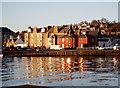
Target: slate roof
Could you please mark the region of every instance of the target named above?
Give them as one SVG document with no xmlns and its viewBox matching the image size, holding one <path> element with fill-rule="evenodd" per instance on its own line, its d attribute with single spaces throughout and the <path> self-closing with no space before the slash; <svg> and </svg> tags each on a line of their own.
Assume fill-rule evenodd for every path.
<svg viewBox="0 0 120 88">
<path fill-rule="evenodd" d="M 5 33 L 10 33 L 12 36 L 14 33 L 14 32 L 8 28 L 6 27 L 0 27 L 0 32 Z"/>
<path fill-rule="evenodd" d="M 87 37 L 90 38 L 96 38 L 98 37 L 90 34 L 86 34 Z"/>
<path fill-rule="evenodd" d="M 58 33 L 67 33 L 69 31 L 69 27 L 67 27 L 69 26 L 65 27 Z"/>
<path fill-rule="evenodd" d="M 54 27 L 51 27 L 48 31 L 49 33 L 53 33 L 54 31 Z"/>
<path fill-rule="evenodd" d="M 87 38 L 87 36 L 82 34 L 83 35 L 78 35 L 79 38 Z"/>
<path fill-rule="evenodd" d="M 57 35 L 57 37 L 62 38 L 76 38 L 78 36 L 72 35 Z"/>
</svg>

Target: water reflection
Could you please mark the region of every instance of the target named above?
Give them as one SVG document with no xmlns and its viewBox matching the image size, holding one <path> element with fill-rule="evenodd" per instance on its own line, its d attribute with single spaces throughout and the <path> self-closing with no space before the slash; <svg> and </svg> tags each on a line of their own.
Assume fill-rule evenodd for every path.
<svg viewBox="0 0 120 88">
<path fill-rule="evenodd" d="M 26 84 L 45 85 L 59 85 L 62 83 L 63 86 L 67 85 L 68 86 L 86 86 L 93 85 L 91 86 L 108 85 L 113 85 L 117 86 L 118 84 L 118 58 L 114 57 L 113 58 L 89 57 L 18 57 L 10 58 L 6 57 L 2 59 L 1 58 L 0 63 L 2 63 L 2 66 L 0 66 L 2 80 L 3 82 L 3 86 L 20 85 Z M 68 82 L 69 80 L 69 83 L 65 83 Z"/>
</svg>

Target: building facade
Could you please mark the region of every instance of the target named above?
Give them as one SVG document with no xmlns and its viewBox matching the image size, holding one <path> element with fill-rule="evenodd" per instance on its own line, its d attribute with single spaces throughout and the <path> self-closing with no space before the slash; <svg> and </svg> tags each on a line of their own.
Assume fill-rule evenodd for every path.
<svg viewBox="0 0 120 88">
<path fill-rule="evenodd" d="M 0 36 L 1 46 L 6 46 L 6 44 L 8 41 L 9 39 L 10 41 L 10 36 L 13 36 L 14 34 L 14 32 L 10 29 L 6 27 L 0 27 Z"/>
<path fill-rule="evenodd" d="M 28 32 L 24 34 L 24 42 L 26 45 L 27 43 L 29 47 L 41 47 L 42 45 L 42 33 L 37 33 L 37 27 L 34 27 L 33 30 L 33 32 Z"/>
<path fill-rule="evenodd" d="M 62 35 L 64 36 L 59 36 L 57 39 L 57 45 L 60 45 L 60 47 L 65 48 L 76 48 L 77 46 L 77 37 L 72 35 Z"/>
<path fill-rule="evenodd" d="M 83 48 L 83 46 L 88 44 L 88 39 L 86 35 L 79 35 L 78 38 L 78 48 Z"/>
</svg>

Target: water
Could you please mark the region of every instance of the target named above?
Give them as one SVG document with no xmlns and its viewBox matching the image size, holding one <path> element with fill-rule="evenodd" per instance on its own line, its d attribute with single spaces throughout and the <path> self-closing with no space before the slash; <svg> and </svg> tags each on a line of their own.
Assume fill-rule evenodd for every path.
<svg viewBox="0 0 120 88">
<path fill-rule="evenodd" d="M 25 85 L 27 84 L 41 86 L 118 86 L 118 58 L 116 57 L 107 58 L 95 57 L 12 57 L 14 58 L 9 57 L 5 57 L 2 59 L 0 59 L 0 64 L 1 62 L 0 69 L 0 77 L 2 82 L 2 86 L 8 86 Z"/>
</svg>

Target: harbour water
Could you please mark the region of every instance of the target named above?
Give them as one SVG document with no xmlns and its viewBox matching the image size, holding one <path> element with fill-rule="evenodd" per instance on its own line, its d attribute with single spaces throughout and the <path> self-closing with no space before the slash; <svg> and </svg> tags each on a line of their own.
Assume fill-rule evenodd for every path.
<svg viewBox="0 0 120 88">
<path fill-rule="evenodd" d="M 75 57 L 5 57 L 1 59 L 0 60 L 0 76 L 2 84 L 3 87 L 7 86 L 11 86 L 26 85 L 26 84 L 40 86 L 118 86 L 118 59 L 120 59 L 120 58 L 116 57 L 79 57 L 73 56 Z"/>
</svg>

